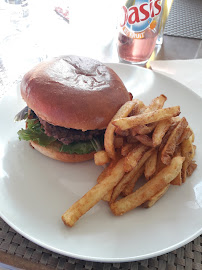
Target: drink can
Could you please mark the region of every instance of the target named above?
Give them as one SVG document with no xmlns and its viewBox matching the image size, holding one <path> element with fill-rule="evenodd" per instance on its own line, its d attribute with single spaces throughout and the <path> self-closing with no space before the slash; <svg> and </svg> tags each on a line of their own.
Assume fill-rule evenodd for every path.
<svg viewBox="0 0 202 270">
<path fill-rule="evenodd" d="M 121 9 L 120 23 L 117 48 L 120 61 L 123 62 L 135 64 L 139 64 L 143 65 L 147 63 L 155 47 L 159 33 L 163 31 L 165 24 L 167 18 L 165 13 L 163 13 L 166 4 L 169 0 L 126 0 L 124 4 Z"/>
</svg>

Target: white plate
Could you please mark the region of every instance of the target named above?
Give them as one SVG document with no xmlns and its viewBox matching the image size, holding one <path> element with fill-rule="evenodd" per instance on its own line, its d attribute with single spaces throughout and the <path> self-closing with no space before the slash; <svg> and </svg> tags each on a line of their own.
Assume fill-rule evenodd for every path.
<svg viewBox="0 0 202 270">
<path fill-rule="evenodd" d="M 182 187 L 172 186 L 164 197 L 150 209 L 138 208 L 120 217 L 113 216 L 105 202 L 100 202 L 77 222 L 74 228 L 67 228 L 61 220 L 61 215 L 78 199 L 96 183 L 96 179 L 102 168 L 94 166 L 93 161 L 78 164 L 66 164 L 47 158 L 31 148 L 27 142 L 18 140 L 17 131 L 24 126 L 23 122 L 13 123 L 13 116 L 24 106 L 19 91 L 14 90 L 1 100 L 0 107 L 1 128 L 0 137 L 0 213 L 2 218 L 15 230 L 32 241 L 55 252 L 80 259 L 104 262 L 122 262 L 150 258 L 176 249 L 196 238 L 202 231 L 202 146 L 201 142 L 202 134 L 201 126 L 202 112 L 202 100 L 188 89 L 175 81 L 146 69 L 120 64 L 109 64 L 123 80 L 128 90 L 132 92 L 134 96 L 140 98 L 147 104 L 155 97 L 163 93 L 169 98 L 165 106 L 181 105 L 181 115 L 187 118 L 196 135 L 197 152 L 196 157 L 198 168 Z"/>
</svg>

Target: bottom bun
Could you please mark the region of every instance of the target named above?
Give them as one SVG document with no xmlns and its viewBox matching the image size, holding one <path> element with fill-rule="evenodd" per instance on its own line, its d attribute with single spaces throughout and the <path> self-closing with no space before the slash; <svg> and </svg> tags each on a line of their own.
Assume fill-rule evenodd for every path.
<svg viewBox="0 0 202 270">
<path fill-rule="evenodd" d="M 93 159 L 94 157 L 95 152 L 93 152 L 86 154 L 78 155 L 80 154 L 70 154 L 58 151 L 57 143 L 53 143 L 45 147 L 41 146 L 36 142 L 32 141 L 30 141 L 31 146 L 38 151 L 44 155 L 50 158 L 64 162 L 68 162 L 72 163 L 81 162 Z"/>
</svg>

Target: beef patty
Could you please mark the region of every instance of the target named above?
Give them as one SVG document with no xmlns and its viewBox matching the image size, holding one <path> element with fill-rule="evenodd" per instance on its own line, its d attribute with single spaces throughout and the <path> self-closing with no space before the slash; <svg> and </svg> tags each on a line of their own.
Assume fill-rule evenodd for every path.
<svg viewBox="0 0 202 270">
<path fill-rule="evenodd" d="M 55 126 L 51 124 L 40 118 L 39 119 L 39 120 L 45 131 L 46 135 L 53 137 L 56 139 L 60 141 L 64 144 L 69 144 L 73 142 L 83 141 L 87 141 L 91 139 L 100 135 L 104 135 L 105 130 L 88 130 L 84 132 L 81 130 L 79 130 L 68 128 L 57 126 Z"/>
</svg>

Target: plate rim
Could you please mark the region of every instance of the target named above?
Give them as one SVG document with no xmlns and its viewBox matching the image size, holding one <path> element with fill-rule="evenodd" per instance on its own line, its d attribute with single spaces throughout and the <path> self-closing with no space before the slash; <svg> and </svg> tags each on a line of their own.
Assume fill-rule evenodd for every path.
<svg viewBox="0 0 202 270">
<path fill-rule="evenodd" d="M 57 253 L 57 254 L 69 257 L 76 259 L 89 261 L 93 262 L 108 263 L 123 263 L 139 261 L 153 258 L 169 253 L 189 243 L 198 237 L 202 232 L 202 226 L 200 230 L 199 230 L 193 235 L 187 238 L 186 240 L 182 241 L 175 245 L 173 245 L 160 251 L 155 252 L 143 255 L 133 257 L 121 258 L 105 258 L 91 257 L 83 255 L 74 254 L 70 252 L 66 252 L 61 250 L 45 244 L 46 243 L 41 243 L 40 240 L 34 238 L 34 237 L 30 236 L 24 232 L 3 216 L 1 214 L 1 218 L 13 229 L 18 233 L 30 241 L 39 246 L 48 250 L 49 251 Z"/>
</svg>

